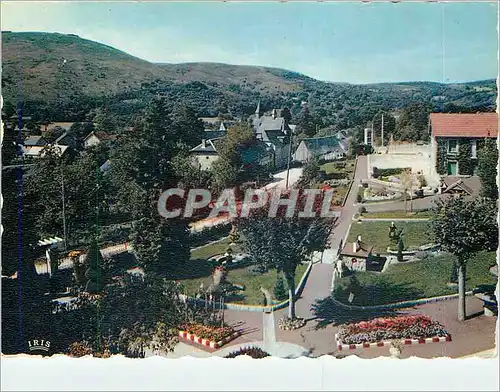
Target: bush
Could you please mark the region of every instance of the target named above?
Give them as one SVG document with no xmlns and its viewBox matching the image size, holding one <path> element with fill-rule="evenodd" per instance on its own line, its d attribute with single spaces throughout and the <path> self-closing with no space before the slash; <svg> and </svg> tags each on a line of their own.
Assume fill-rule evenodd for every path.
<svg viewBox="0 0 500 392">
<path fill-rule="evenodd" d="M 230 224 L 222 224 L 206 228 L 199 232 L 195 232 L 190 234 L 190 239 L 191 247 L 201 246 L 208 242 L 212 241 L 228 236 L 232 228 Z"/>
<path fill-rule="evenodd" d="M 359 194 L 358 194 L 356 198 L 357 202 L 357 203 L 361 203 L 363 200 L 362 196 Z"/>
<path fill-rule="evenodd" d="M 366 208 L 364 206 L 360 206 L 358 210 L 359 214 L 362 214 L 367 212 Z M 358 196 L 360 196 L 359 194 Z"/>
<path fill-rule="evenodd" d="M 274 296 L 276 300 L 280 301 L 284 300 L 288 297 L 287 290 L 285 286 L 285 282 L 282 276 L 280 275 L 279 275 L 276 282 L 274 289 Z"/>
<path fill-rule="evenodd" d="M 241 355 L 247 355 L 253 358 L 254 359 L 260 359 L 271 356 L 270 355 L 270 354 L 261 349 L 257 347 L 246 347 L 240 349 L 225 356 L 225 358 L 234 358 Z"/>
<path fill-rule="evenodd" d="M 375 179 L 375 170 L 377 173 L 378 177 L 385 177 L 393 176 L 398 175 L 402 173 L 406 170 L 410 170 L 411 172 L 411 168 L 389 168 L 383 169 L 375 168 L 374 166 L 373 170 Z"/>
</svg>

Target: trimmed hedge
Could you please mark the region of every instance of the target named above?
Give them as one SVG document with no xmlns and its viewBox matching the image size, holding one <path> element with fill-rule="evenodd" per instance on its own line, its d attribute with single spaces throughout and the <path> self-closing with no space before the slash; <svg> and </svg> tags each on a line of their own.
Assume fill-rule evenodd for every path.
<svg viewBox="0 0 500 392">
<path fill-rule="evenodd" d="M 373 177 L 375 178 L 391 176 L 398 175 L 402 173 L 406 170 L 410 170 L 411 172 L 411 168 L 394 168 L 380 169 L 374 166 L 373 171 Z"/>
<path fill-rule="evenodd" d="M 199 232 L 194 232 L 190 234 L 191 247 L 195 247 L 204 245 L 209 242 L 217 240 L 224 237 L 228 236 L 231 230 L 231 224 L 227 223 L 228 224 L 222 224 L 206 228 Z"/>
</svg>

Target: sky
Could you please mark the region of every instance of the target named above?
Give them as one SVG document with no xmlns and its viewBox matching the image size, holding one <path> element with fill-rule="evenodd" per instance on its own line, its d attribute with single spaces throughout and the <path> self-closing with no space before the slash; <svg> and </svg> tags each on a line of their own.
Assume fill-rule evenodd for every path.
<svg viewBox="0 0 500 392">
<path fill-rule="evenodd" d="M 151 62 L 177 63 L 202 61 L 277 67 L 299 72 L 321 80 L 337 82 L 362 83 L 412 81 L 460 82 L 496 78 L 498 73 L 497 2 L 467 3 L 328 3 L 229 2 L 180 2 L 176 3 L 148 2 L 1 2 L 2 30 L 70 33 L 106 44 Z"/>
</svg>

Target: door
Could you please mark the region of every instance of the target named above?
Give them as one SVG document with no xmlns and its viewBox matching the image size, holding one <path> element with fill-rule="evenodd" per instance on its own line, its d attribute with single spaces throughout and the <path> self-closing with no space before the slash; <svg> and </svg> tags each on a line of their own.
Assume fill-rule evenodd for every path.
<svg viewBox="0 0 500 392">
<path fill-rule="evenodd" d="M 448 162 L 448 167 L 447 171 L 448 175 L 457 175 L 457 162 Z"/>
</svg>

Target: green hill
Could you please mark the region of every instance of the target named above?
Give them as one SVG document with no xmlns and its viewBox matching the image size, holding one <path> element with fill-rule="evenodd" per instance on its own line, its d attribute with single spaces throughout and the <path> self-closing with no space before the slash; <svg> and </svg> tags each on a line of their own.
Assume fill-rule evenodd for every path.
<svg viewBox="0 0 500 392">
<path fill-rule="evenodd" d="M 172 102 L 188 104 L 196 108 L 199 114 L 209 116 L 221 113 L 243 118 L 253 111 L 258 100 L 264 109 L 288 106 L 295 116 L 301 109 L 301 101 L 307 101 L 310 112 L 320 122 L 318 126 L 332 126 L 342 129 L 357 126 L 365 126 L 379 110 L 396 112 L 415 102 L 425 104 L 429 111 L 482 111 L 494 109 L 497 90 L 495 80 L 491 80 L 459 84 L 446 84 L 426 82 L 411 82 L 358 85 L 319 81 L 296 72 L 268 67 L 231 65 L 214 63 L 155 64 L 132 56 L 109 46 L 72 35 L 26 32 L 19 33 L 3 32 L 2 37 L 2 92 L 6 101 L 14 103 L 21 97 L 25 114 L 54 121 L 82 121 L 93 108 L 105 105 L 124 123 L 129 123 L 140 114 L 146 103 L 153 96 L 161 94 Z"/>
<path fill-rule="evenodd" d="M 211 63 L 154 64 L 132 56 L 109 46 L 81 38 L 75 35 L 24 32 L 20 33 L 4 32 L 2 36 L 3 84 L 4 94 L 10 98 L 17 97 L 19 92 L 29 100 L 53 100 L 59 98 L 69 98 L 80 94 L 89 95 L 111 94 L 130 89 L 140 88 L 142 84 L 155 81 L 164 82 L 184 83 L 197 81 L 222 86 L 238 85 L 244 88 L 255 88 L 259 90 L 276 90 L 291 91 L 299 88 L 300 75 L 291 80 L 280 75 L 285 75 L 287 71 L 251 66 L 239 66 Z"/>
</svg>

